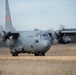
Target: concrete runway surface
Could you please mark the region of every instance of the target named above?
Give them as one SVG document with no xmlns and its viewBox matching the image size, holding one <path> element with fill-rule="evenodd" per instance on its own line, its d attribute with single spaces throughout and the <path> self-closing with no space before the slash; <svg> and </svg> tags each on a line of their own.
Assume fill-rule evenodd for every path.
<svg viewBox="0 0 76 75">
<path fill-rule="evenodd" d="M 41 59 L 46 60 L 70 60 L 68 61 L 72 60 L 76 60 L 76 44 L 69 44 L 63 45 L 59 44 L 57 45 L 53 45 L 50 49 L 46 54 L 46 56 L 40 56 L 42 57 L 38 56 L 34 56 L 33 54 L 19 54 L 19 56 L 15 57 L 14 57 L 10 54 L 10 50 L 7 48 L 0 48 L 0 59 L 26 59 L 39 60 L 43 60 Z"/>
</svg>

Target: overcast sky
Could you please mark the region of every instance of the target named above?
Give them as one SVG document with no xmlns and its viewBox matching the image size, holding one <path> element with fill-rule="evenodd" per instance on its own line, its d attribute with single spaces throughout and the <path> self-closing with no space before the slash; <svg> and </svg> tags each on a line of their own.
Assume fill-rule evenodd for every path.
<svg viewBox="0 0 76 75">
<path fill-rule="evenodd" d="M 9 2 L 10 10 L 12 19 L 12 23 L 14 27 L 18 30 L 29 30 L 29 29 L 31 30 L 36 29 L 47 30 L 51 28 L 57 30 L 55 29 L 59 29 L 60 24 L 62 24 L 64 25 L 68 28 L 76 28 L 76 0 L 8 0 Z M 0 24 L 4 26 L 5 24 L 5 0 L 0 0 Z"/>
</svg>

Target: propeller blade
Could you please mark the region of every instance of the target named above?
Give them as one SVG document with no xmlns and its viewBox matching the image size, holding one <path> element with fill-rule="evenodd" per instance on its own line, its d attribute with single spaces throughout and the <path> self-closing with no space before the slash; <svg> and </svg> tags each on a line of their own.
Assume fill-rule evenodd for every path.
<svg viewBox="0 0 76 75">
<path fill-rule="evenodd" d="M 61 24 L 60 26 L 60 30 L 61 30 L 65 29 L 65 25 Z"/>
<path fill-rule="evenodd" d="M 58 42 L 57 37 L 54 30 L 51 28 L 48 30 L 49 35 L 50 34 L 51 34 L 52 44 L 57 44 Z"/>
</svg>

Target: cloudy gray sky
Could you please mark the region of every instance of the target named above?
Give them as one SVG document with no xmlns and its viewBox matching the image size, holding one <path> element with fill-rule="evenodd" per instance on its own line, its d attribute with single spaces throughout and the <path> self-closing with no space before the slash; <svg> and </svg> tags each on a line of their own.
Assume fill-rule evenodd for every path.
<svg viewBox="0 0 76 75">
<path fill-rule="evenodd" d="M 47 30 L 51 28 L 57 30 L 55 29 L 59 29 L 60 24 L 64 24 L 66 27 L 71 28 L 76 28 L 76 0 L 9 0 L 10 12 L 11 12 L 12 22 L 13 26 L 18 30 L 26 30 L 31 29 L 29 30 L 38 29 Z M 4 26 L 5 24 L 5 0 L 0 0 L 0 24 Z"/>
</svg>

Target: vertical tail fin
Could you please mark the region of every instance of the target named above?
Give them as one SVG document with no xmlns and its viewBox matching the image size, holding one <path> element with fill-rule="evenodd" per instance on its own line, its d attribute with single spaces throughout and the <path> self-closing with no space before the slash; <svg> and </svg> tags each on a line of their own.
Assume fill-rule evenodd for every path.
<svg viewBox="0 0 76 75">
<path fill-rule="evenodd" d="M 6 10 L 5 23 L 5 28 L 6 32 L 12 31 L 12 27 L 13 29 L 12 24 L 11 17 L 9 7 L 8 0 L 6 0 L 6 4 L 5 7 L 6 5 L 5 9 L 6 7 L 5 11 Z"/>
</svg>

